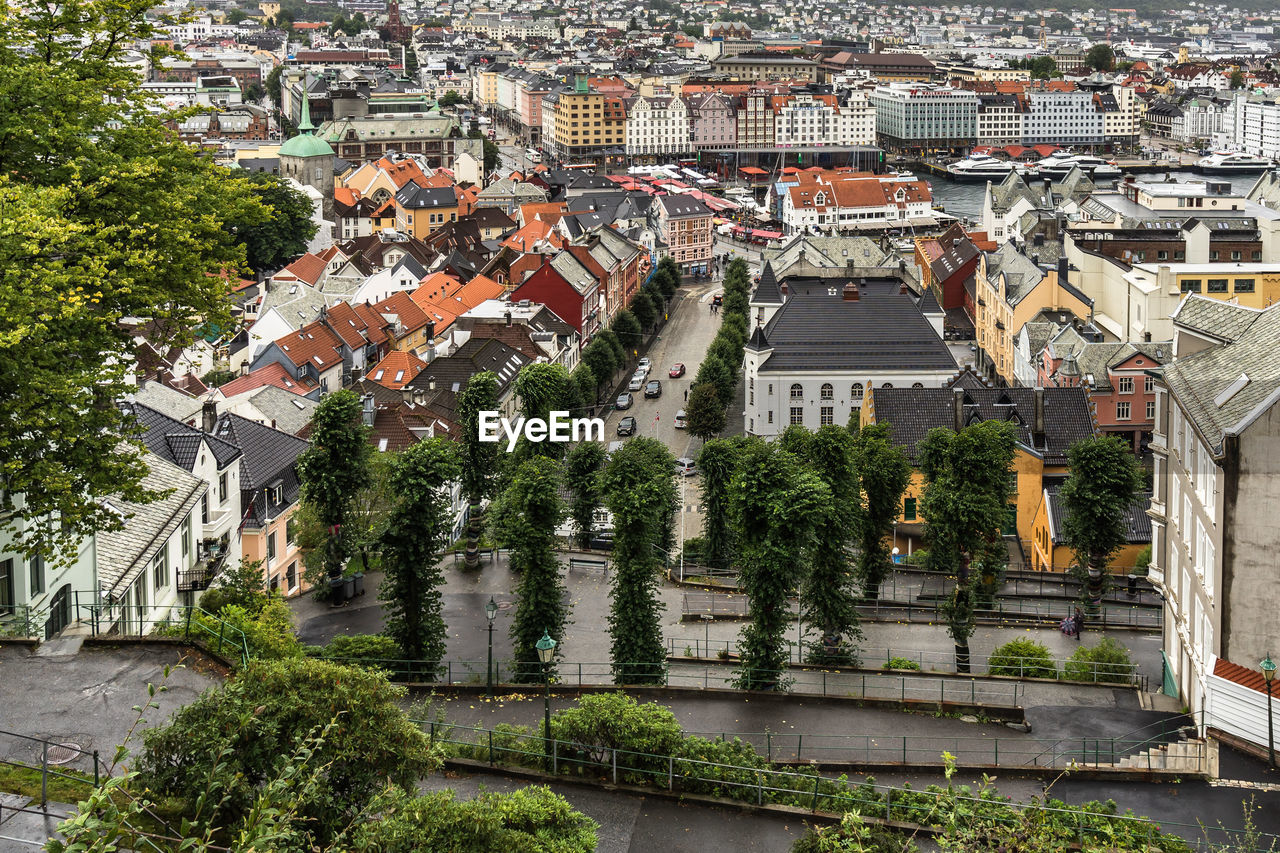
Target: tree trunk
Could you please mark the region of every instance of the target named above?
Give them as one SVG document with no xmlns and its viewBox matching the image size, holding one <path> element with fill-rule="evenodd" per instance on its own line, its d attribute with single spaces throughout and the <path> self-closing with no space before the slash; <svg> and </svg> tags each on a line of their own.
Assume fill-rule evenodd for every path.
<svg viewBox="0 0 1280 853">
<path fill-rule="evenodd" d="M 478 541 L 480 528 L 480 508 L 478 504 L 472 504 L 469 508 L 467 527 L 467 537 L 464 568 L 469 571 L 477 571 L 479 567 Z"/>
<path fill-rule="evenodd" d="M 958 613 L 964 614 L 965 623 L 953 626 L 957 673 L 968 674 L 970 670 L 970 650 L 968 641 L 973 629 L 973 615 L 969 598 L 969 555 L 962 552 L 957 572 L 956 607 Z"/>
</svg>

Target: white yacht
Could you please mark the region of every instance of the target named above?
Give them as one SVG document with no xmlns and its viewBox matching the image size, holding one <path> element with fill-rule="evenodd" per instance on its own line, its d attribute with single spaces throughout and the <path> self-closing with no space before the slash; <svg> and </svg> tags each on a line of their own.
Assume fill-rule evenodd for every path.
<svg viewBox="0 0 1280 853">
<path fill-rule="evenodd" d="M 1120 176 L 1121 170 L 1113 163 L 1097 156 L 1085 154 L 1057 153 L 1036 162 L 1034 174 L 1039 177 L 1058 178 L 1065 177 L 1074 168 L 1079 168 L 1091 178 L 1114 178 Z"/>
<path fill-rule="evenodd" d="M 994 180 L 1001 180 L 1014 170 L 1014 164 L 998 159 L 986 154 L 974 153 L 964 159 L 947 166 L 947 172 L 954 180 L 973 180 L 977 181 Z"/>
<path fill-rule="evenodd" d="M 1260 172 L 1272 167 L 1273 163 L 1270 159 L 1258 156 L 1233 152 L 1219 152 L 1203 157 L 1196 161 L 1196 165 L 1200 171 L 1208 173 L 1223 172 Z"/>
</svg>

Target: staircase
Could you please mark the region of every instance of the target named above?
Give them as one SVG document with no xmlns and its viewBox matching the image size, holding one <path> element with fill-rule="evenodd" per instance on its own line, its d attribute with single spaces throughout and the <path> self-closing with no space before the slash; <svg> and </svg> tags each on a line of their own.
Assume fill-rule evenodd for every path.
<svg viewBox="0 0 1280 853">
<path fill-rule="evenodd" d="M 1113 766 L 1119 769 L 1200 775 L 1215 779 L 1218 774 L 1218 744 L 1195 736 L 1153 745 L 1147 749 L 1122 758 Z"/>
</svg>

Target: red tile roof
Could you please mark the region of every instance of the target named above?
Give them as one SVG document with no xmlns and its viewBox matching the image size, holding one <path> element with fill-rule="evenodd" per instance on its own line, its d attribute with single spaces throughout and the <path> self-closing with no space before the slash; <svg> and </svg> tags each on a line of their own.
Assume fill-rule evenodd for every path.
<svg viewBox="0 0 1280 853">
<path fill-rule="evenodd" d="M 392 351 L 369 371 L 369 376 L 371 380 L 394 390 L 399 390 L 410 381 L 426 366 L 426 362 L 410 352 Z"/>
<path fill-rule="evenodd" d="M 386 315 L 396 315 L 402 327 L 402 333 L 408 333 L 419 330 L 435 317 L 431 317 L 411 298 L 410 294 L 404 291 L 398 291 L 370 307 L 385 321 Z M 437 331 L 441 327 L 437 321 Z"/>
<path fill-rule="evenodd" d="M 342 340 L 320 321 L 316 321 L 278 339 L 274 342 L 296 366 L 311 362 L 321 373 L 342 362 L 341 352 Z"/>
<path fill-rule="evenodd" d="M 281 364 L 273 362 L 237 378 L 221 386 L 217 389 L 224 397 L 231 397 L 269 384 L 300 395 L 305 395 L 315 387 L 313 383 L 301 383 L 293 379 Z"/>
<path fill-rule="evenodd" d="M 326 266 L 326 260 L 318 255 L 306 253 L 288 265 L 273 278 L 282 279 L 295 278 L 313 286 L 320 280 L 324 273 Z"/>
<path fill-rule="evenodd" d="M 1248 688 L 1264 693 L 1266 692 L 1266 685 L 1261 671 L 1252 669 L 1218 658 L 1215 663 L 1213 674 Z M 1280 683 L 1272 686 L 1273 693 L 1280 695 Z"/>
</svg>

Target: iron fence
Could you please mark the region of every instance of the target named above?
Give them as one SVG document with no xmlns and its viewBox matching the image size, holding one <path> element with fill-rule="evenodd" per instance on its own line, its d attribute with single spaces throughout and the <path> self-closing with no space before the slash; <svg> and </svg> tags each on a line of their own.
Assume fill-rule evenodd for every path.
<svg viewBox="0 0 1280 853">
<path fill-rule="evenodd" d="M 996 665 L 1001 671 L 997 674 L 1019 677 L 1053 678 L 1064 681 L 1129 685 L 1146 689 L 1147 676 L 1140 674 L 1138 664 L 1119 664 L 1063 659 L 1016 658 L 1003 655 L 996 659 Z M 956 673 L 954 651 L 883 648 L 857 650 L 858 665 L 865 668 L 874 668 L 883 664 L 887 668 L 890 663 L 907 662 L 914 664 L 923 672 Z M 733 659 L 741 655 L 737 640 L 717 640 L 704 637 L 669 637 L 665 639 L 668 657 L 677 660 L 681 657 Z M 802 654 L 820 645 L 816 643 L 804 643 L 799 646 L 793 641 L 787 640 L 788 660 L 793 666 L 806 664 Z M 977 671 L 992 669 L 991 654 L 970 653 L 970 666 Z M 1072 677 L 1067 677 L 1067 663 L 1072 671 Z M 1047 670 L 1050 666 L 1054 672 L 1051 676 Z"/>
<path fill-rule="evenodd" d="M 87 750 L 70 741 L 55 741 L 0 729 L 0 764 L 39 771 L 41 779 L 40 803 L 43 808 L 48 802 L 48 784 L 50 778 L 63 779 L 88 786 L 91 774 L 94 789 L 99 785 L 103 776 L 109 774 L 107 766 L 100 758 L 97 750 Z M 71 769 L 78 770 L 78 774 L 64 772 Z"/>
<path fill-rule="evenodd" d="M 950 800 L 971 817 L 983 814 L 1014 820 L 1028 808 L 1074 830 L 1078 844 L 1092 843 L 1113 847 L 1117 828 L 1147 839 L 1147 849 L 1159 850 L 1157 833 L 1174 833 L 1195 850 L 1206 849 L 1241 838 L 1243 831 L 1151 820 L 1126 814 L 1053 807 L 971 795 L 965 791 L 888 786 L 869 781 L 855 785 L 844 778 L 823 775 L 818 769 L 778 767 L 765 759 L 751 764 L 731 764 L 704 760 L 692 754 L 659 755 L 545 737 L 537 730 L 495 729 L 416 721 L 428 731 L 432 745 L 440 744 L 459 757 L 488 762 L 491 766 L 517 766 L 541 768 L 553 775 L 575 775 L 687 793 L 708 794 L 758 805 L 782 805 L 832 813 L 857 812 L 863 816 L 930 826 L 942 817 L 941 808 Z M 934 764 L 950 748 L 935 740 L 929 761 Z M 1280 836 L 1258 834 L 1264 846 L 1270 839 L 1280 843 Z M 1069 765 L 1084 766 L 1085 761 L 1062 757 Z"/>
</svg>

